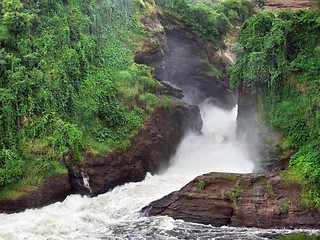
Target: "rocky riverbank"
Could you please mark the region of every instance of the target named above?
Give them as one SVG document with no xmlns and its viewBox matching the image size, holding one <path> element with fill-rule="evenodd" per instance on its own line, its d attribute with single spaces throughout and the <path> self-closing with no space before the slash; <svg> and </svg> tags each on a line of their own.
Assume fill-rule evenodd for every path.
<svg viewBox="0 0 320 240">
<path fill-rule="evenodd" d="M 172 108 L 163 108 L 157 109 L 145 123 L 143 128 L 139 132 L 135 142 L 132 145 L 127 152 L 116 151 L 106 156 L 102 156 L 90 153 L 88 153 L 81 165 L 73 168 L 69 168 L 71 185 L 75 193 L 90 194 L 94 195 L 103 193 L 119 185 L 130 182 L 142 181 L 148 171 L 153 174 L 166 167 L 169 163 L 170 156 L 174 154 L 176 148 L 186 131 L 200 131 L 202 125 L 202 121 L 200 116 L 198 107 L 192 106 L 182 103 Z"/>
<path fill-rule="evenodd" d="M 198 131 L 201 129 L 202 121 L 200 116 L 198 107 L 189 105 L 180 102 L 170 108 L 162 108 L 155 110 L 149 119 L 144 122 L 144 127 L 140 129 L 136 139 L 131 146 L 126 152 L 117 151 L 105 156 L 89 153 L 85 156 L 85 160 L 78 166 L 70 166 L 68 163 L 70 159 L 70 154 L 66 154 L 63 158 L 70 174 L 61 174 L 54 177 L 34 189 L 27 191 L 22 195 L 16 198 L 4 202 L 0 202 L 0 212 L 15 212 L 22 211 L 28 208 L 40 207 L 54 202 L 64 200 L 70 193 L 76 193 L 94 195 L 100 194 L 108 191 L 116 186 L 129 182 L 139 181 L 143 180 L 147 172 L 155 173 L 167 165 L 171 155 L 174 153 L 177 146 L 187 130 Z"/>
<path fill-rule="evenodd" d="M 240 174 L 218 173 L 210 173 L 196 178 L 179 191 L 170 194 L 152 203 L 143 209 L 149 216 L 160 215 L 164 215 L 183 220 L 188 221 L 217 226 L 229 225 L 230 226 L 237 226 L 267 228 L 320 228 L 320 215 L 314 210 L 307 209 L 300 204 L 300 188 L 298 184 L 292 181 L 285 180 L 280 173 L 274 172 L 275 173 L 255 174 Z"/>
</svg>

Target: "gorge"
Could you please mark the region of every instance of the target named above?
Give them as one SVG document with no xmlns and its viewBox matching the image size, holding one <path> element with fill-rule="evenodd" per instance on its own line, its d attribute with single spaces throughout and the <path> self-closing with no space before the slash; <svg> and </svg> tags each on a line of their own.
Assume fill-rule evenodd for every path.
<svg viewBox="0 0 320 240">
<path fill-rule="evenodd" d="M 254 165 L 236 138 L 236 123 L 237 107 L 227 110 L 216 107 L 211 101 L 205 101 L 199 104 L 203 121 L 202 134 L 195 132 L 188 133 L 179 145 L 176 154 L 171 158 L 169 168 L 156 175 L 148 175 L 142 182 L 130 183 L 117 187 L 111 191 L 93 198 L 76 195 L 68 196 L 66 200 L 38 209 L 30 209 L 20 213 L 10 215 L 0 214 L 0 237 L 7 240 L 16 239 L 78 239 L 148 239 L 152 238 L 161 239 L 210 239 L 214 238 L 225 239 L 270 239 L 280 234 L 289 234 L 292 230 L 221 227 L 215 227 L 207 225 L 202 225 L 175 220 L 169 217 L 146 217 L 138 211 L 150 202 L 179 189 L 197 176 L 209 171 L 226 172 L 239 172 L 248 173 L 253 171 Z M 175 61 L 181 62 L 186 69 L 191 68 L 181 59 L 177 59 L 175 54 Z M 188 101 L 193 100 L 193 90 L 189 96 L 186 90 L 185 97 Z M 169 58 L 170 66 L 174 66 L 178 78 L 180 73 Z M 167 40 L 176 43 L 174 39 L 170 39 L 170 33 Z M 179 42 L 181 48 L 185 49 L 188 45 L 184 46 Z M 199 197 L 199 193 L 206 192 L 201 190 L 195 194 Z M 186 72 L 182 70 L 182 75 L 185 76 Z M 228 225 L 227 221 L 220 225 Z M 195 208 L 201 210 L 201 205 Z M 206 222 L 203 216 L 201 222 Z M 232 96 L 227 90 L 228 96 Z M 229 174 L 225 174 L 227 179 Z"/>
<path fill-rule="evenodd" d="M 279 172 L 268 171 L 286 168 L 286 164 L 265 162 L 261 160 L 278 153 L 270 152 L 268 147 L 260 148 L 262 144 L 257 142 L 260 133 L 256 133 L 256 125 L 250 125 L 255 122 L 247 118 L 255 101 L 242 95 L 237 103 L 238 93 L 230 88 L 228 76 L 225 69 L 228 63 L 202 39 L 191 33 L 188 24 L 176 29 L 171 22 L 179 21 L 154 10 L 153 14 L 141 20 L 157 44 L 143 43 L 148 47 L 148 51 L 137 53 L 135 59 L 136 63 L 149 65 L 154 68 L 153 74 L 165 87 L 166 94 L 176 97 L 174 106 L 155 109 L 150 118 L 144 121 L 144 126 L 137 134 L 136 141 L 125 151 L 115 151 L 105 156 L 89 152 L 82 163 L 70 166 L 71 151 L 62 156 L 62 160 L 68 169 L 68 174 L 57 175 L 55 181 L 62 185 L 44 185 L 42 190 L 36 189 L 26 198 L 0 204 L 0 210 L 8 212 L 20 212 L 12 214 L 0 213 L 0 239 L 191 239 L 269 239 L 303 229 L 309 234 L 318 233 L 320 219 L 317 211 L 307 209 L 299 203 L 301 187 Z M 47 196 L 46 192 L 51 186 L 58 195 Z M 41 208 L 32 208 L 49 204 L 51 200 L 65 199 Z"/>
</svg>

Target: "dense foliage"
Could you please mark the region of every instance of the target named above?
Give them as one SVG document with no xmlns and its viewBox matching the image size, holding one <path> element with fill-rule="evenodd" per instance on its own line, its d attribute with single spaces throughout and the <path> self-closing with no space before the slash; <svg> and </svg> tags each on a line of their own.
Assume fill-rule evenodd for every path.
<svg viewBox="0 0 320 240">
<path fill-rule="evenodd" d="M 232 29 L 232 24 L 236 24 L 237 21 L 243 21 L 251 16 L 254 12 L 254 5 L 252 2 L 246 1 L 229 0 L 223 1 L 217 4 L 209 4 L 205 1 L 171 0 L 154 0 L 158 5 L 176 14 L 193 27 L 193 32 L 204 39 L 209 40 L 219 46 L 227 33 Z"/>
<path fill-rule="evenodd" d="M 320 11 L 300 11 L 294 12 L 280 12 L 276 14 L 269 12 L 261 12 L 245 22 L 239 32 L 237 51 L 239 58 L 236 63 L 231 69 L 231 81 L 233 85 L 237 85 L 244 89 L 258 93 L 262 96 L 262 102 L 265 118 L 273 128 L 280 131 L 288 140 L 291 146 L 299 150 L 290 160 L 290 169 L 303 178 L 302 184 L 305 196 L 312 200 L 316 206 L 320 208 L 320 93 Z"/>
<path fill-rule="evenodd" d="M 146 6 L 142 1 L 122 0 L 106 0 L 102 1 L 90 0 L 2 0 L 0 6 L 0 127 L 0 187 L 12 184 L 22 178 L 33 178 L 24 181 L 32 185 L 57 172 L 65 171 L 60 158 L 71 150 L 73 161 L 80 160 L 85 151 L 106 152 L 115 149 L 126 149 L 148 113 L 161 104 L 169 104 L 170 100 L 160 98 L 156 96 L 161 86 L 152 79 L 152 71 L 148 66 L 134 64 L 133 59 L 134 49 L 138 47 L 140 39 L 150 37 L 138 21 L 138 13 Z"/>
</svg>

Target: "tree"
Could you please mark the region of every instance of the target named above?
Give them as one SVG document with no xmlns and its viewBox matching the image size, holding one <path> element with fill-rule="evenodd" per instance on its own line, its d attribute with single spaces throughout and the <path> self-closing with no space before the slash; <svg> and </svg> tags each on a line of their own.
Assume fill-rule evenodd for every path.
<svg viewBox="0 0 320 240">
<path fill-rule="evenodd" d="M 6 27 L 8 28 L 9 32 L 16 35 L 16 34 L 20 33 L 31 25 L 31 20 L 33 19 L 33 15 L 28 14 L 23 12 L 23 4 L 19 1 L 21 0 L 3 0 L 2 5 L 3 22 Z"/>
</svg>

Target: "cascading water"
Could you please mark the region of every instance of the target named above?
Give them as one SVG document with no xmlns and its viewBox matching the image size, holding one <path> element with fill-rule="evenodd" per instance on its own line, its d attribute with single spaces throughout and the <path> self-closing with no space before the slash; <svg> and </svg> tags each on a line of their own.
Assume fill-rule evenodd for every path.
<svg viewBox="0 0 320 240">
<path fill-rule="evenodd" d="M 210 171 L 239 172 L 251 172 L 254 166 L 243 151 L 240 144 L 235 138 L 236 108 L 231 111 L 226 111 L 204 102 L 200 107 L 204 123 L 201 135 L 197 133 L 190 133 L 184 138 L 171 162 L 171 166 L 162 174 L 151 176 L 149 173 L 144 181 L 137 183 L 131 183 L 118 187 L 111 191 L 94 198 L 82 197 L 78 195 L 71 195 L 63 202 L 56 203 L 40 209 L 31 209 L 21 213 L 13 214 L 0 214 L 0 240 L 30 239 L 43 240 L 51 239 L 55 240 L 76 239 L 81 240 L 110 239 L 268 239 L 280 233 L 288 233 L 288 230 L 268 230 L 224 227 L 218 228 L 210 226 L 190 223 L 166 217 L 144 217 L 138 211 L 151 202 L 171 192 L 179 189 L 198 175 Z"/>
<path fill-rule="evenodd" d="M 203 120 L 202 134 L 189 132 L 184 138 L 171 160 L 171 166 L 161 174 L 152 176 L 148 174 L 144 181 L 137 183 L 131 183 L 117 187 L 111 191 L 94 198 L 82 197 L 78 195 L 71 195 L 63 203 L 59 202 L 40 209 L 32 209 L 16 214 L 0 214 L 0 240 L 30 239 L 35 240 L 67 240 L 75 239 L 79 240 L 114 239 L 254 239 L 270 239 L 279 234 L 288 234 L 289 230 L 268 230 L 249 228 L 213 227 L 212 226 L 190 223 L 166 217 L 145 217 L 138 211 L 151 202 L 179 189 L 198 175 L 211 171 L 247 173 L 252 172 L 254 165 L 235 136 L 236 128 L 236 107 L 229 111 L 223 110 L 212 104 L 214 101 L 197 98 Z M 178 80 L 188 76 L 184 70 L 191 67 L 180 58 L 171 66 L 183 73 Z M 198 89 L 195 95 L 192 87 L 187 86 L 185 90 L 185 101 L 194 102 L 194 96 L 199 96 Z M 185 51 L 185 45 L 179 44 L 179 51 Z M 185 69 L 181 69 L 181 63 Z M 173 57 L 180 56 L 172 54 Z"/>
</svg>

